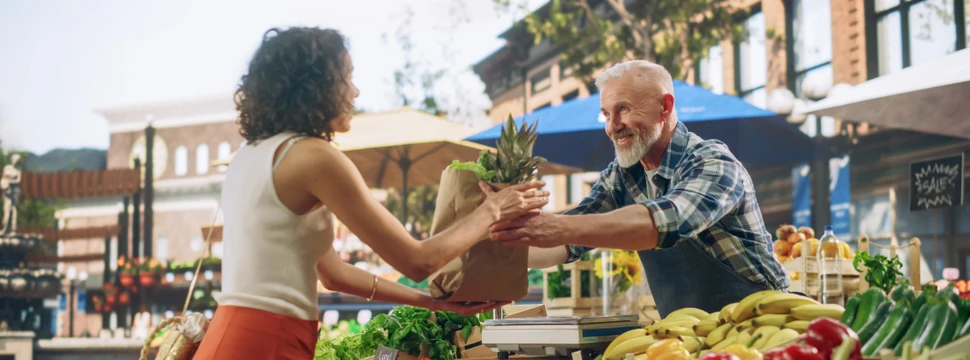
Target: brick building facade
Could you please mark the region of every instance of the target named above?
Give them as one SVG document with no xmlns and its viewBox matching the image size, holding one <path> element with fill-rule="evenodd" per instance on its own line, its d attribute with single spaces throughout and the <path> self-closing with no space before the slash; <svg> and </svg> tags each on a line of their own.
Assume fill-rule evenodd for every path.
<svg viewBox="0 0 970 360">
<path fill-rule="evenodd" d="M 150 123 L 155 129 L 155 181 L 154 218 L 152 256 L 164 261 L 188 262 L 197 259 L 202 253 L 204 241 L 200 228 L 212 222 L 219 199 L 225 168 L 211 166 L 214 161 L 227 158 L 245 143 L 235 123 L 237 116 L 231 96 L 224 96 L 97 110 L 109 120 L 110 144 L 106 154 L 108 168 L 132 167 L 136 157 L 144 164 L 145 128 Z M 123 207 L 121 198 L 82 199 L 68 204 L 57 213 L 64 229 L 116 224 Z M 105 250 L 104 240 L 93 239 L 62 242 L 59 252 L 63 256 L 109 253 L 111 259 L 117 258 L 117 245 Z M 60 263 L 60 268 L 72 268 L 89 273 L 86 288 L 98 288 L 102 282 L 103 261 L 93 261 L 81 263 Z M 96 337 L 102 326 L 100 314 L 79 313 L 75 319 L 74 335 L 88 333 Z M 57 334 L 62 337 L 68 334 L 66 315 L 62 313 Z M 213 246 L 214 256 L 221 256 L 221 242 Z"/>
<path fill-rule="evenodd" d="M 805 88 L 824 88 L 841 83 L 854 85 L 965 49 L 970 41 L 967 30 L 970 25 L 970 0 L 743 0 L 741 5 L 749 10 L 743 23 L 748 32 L 748 38 L 727 40 L 708 50 L 705 58 L 686 81 L 706 87 L 717 93 L 736 95 L 757 106 L 767 108 L 769 94 L 775 89 L 786 88 L 807 102 Z M 970 142 L 962 139 L 890 129 L 809 116 L 800 127 L 809 137 L 850 138 L 847 153 L 851 154 L 851 193 L 852 239 L 866 233 L 878 241 L 916 236 L 924 242 L 924 255 L 937 278 L 944 267 L 958 267 L 963 275 L 970 273 L 970 224 L 970 205 L 935 212 L 909 212 L 906 201 L 908 194 L 908 162 L 970 150 Z M 575 96 L 584 97 L 597 90 L 593 85 L 570 76 L 561 69 L 557 50 L 546 40 L 533 46 L 533 39 L 520 22 L 500 35 L 507 43 L 474 66 L 492 101 L 491 119 L 495 124 L 510 114 L 517 116 L 548 106 L 554 106 Z M 785 165 L 769 167 L 749 167 L 766 223 L 770 227 L 792 222 L 792 166 Z M 571 176 L 568 180 L 548 178 L 556 207 L 566 208 L 582 199 L 596 178 L 596 172 Z M 604 1 L 590 0 L 590 4 L 606 18 L 612 11 Z"/>
</svg>

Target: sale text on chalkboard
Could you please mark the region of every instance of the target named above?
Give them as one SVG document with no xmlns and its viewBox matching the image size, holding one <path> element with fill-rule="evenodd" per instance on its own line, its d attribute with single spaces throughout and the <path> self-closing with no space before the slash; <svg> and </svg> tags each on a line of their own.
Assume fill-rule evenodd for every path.
<svg viewBox="0 0 970 360">
<path fill-rule="evenodd" d="M 964 189 L 964 153 L 961 154 L 934 159 L 915 162 L 911 163 L 910 172 L 910 210 L 914 211 L 963 205 Z"/>
</svg>

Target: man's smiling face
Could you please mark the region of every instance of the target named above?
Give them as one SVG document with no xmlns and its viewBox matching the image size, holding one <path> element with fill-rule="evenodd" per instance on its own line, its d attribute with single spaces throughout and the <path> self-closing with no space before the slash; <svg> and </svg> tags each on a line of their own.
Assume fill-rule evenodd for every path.
<svg viewBox="0 0 970 360">
<path fill-rule="evenodd" d="M 629 167 L 639 162 L 659 139 L 663 125 L 663 88 L 656 84 L 638 84 L 636 76 L 626 76 L 603 85 L 601 92 L 601 110 L 606 122 L 606 133 L 613 141 L 617 158 L 622 167 Z"/>
</svg>

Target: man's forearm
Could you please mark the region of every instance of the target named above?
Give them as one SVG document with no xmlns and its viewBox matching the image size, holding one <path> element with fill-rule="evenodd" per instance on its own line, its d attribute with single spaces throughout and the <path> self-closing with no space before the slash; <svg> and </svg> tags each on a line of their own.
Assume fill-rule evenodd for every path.
<svg viewBox="0 0 970 360">
<path fill-rule="evenodd" d="M 534 269 L 545 269 L 565 262 L 568 257 L 568 251 L 565 245 L 551 248 L 541 248 L 533 247 L 529 248 L 528 267 Z"/>
<path fill-rule="evenodd" d="M 607 213 L 572 216 L 562 215 L 559 218 L 565 231 L 564 236 L 567 244 L 581 245 L 590 247 L 620 249 L 625 250 L 648 250 L 657 247 L 658 232 L 649 209 L 640 205 L 634 205 L 621 208 Z"/>
</svg>

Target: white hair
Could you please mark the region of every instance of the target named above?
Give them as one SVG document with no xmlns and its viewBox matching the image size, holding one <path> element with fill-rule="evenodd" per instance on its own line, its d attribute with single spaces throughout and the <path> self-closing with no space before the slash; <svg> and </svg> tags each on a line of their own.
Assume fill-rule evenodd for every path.
<svg viewBox="0 0 970 360">
<path fill-rule="evenodd" d="M 634 60 L 619 63 L 608 69 L 596 78 L 595 84 L 600 91 L 604 86 L 616 80 L 629 76 L 635 76 L 639 84 L 659 83 L 667 93 L 673 94 L 673 87 L 672 78 L 669 72 L 663 67 L 657 64 L 643 60 Z"/>
</svg>

